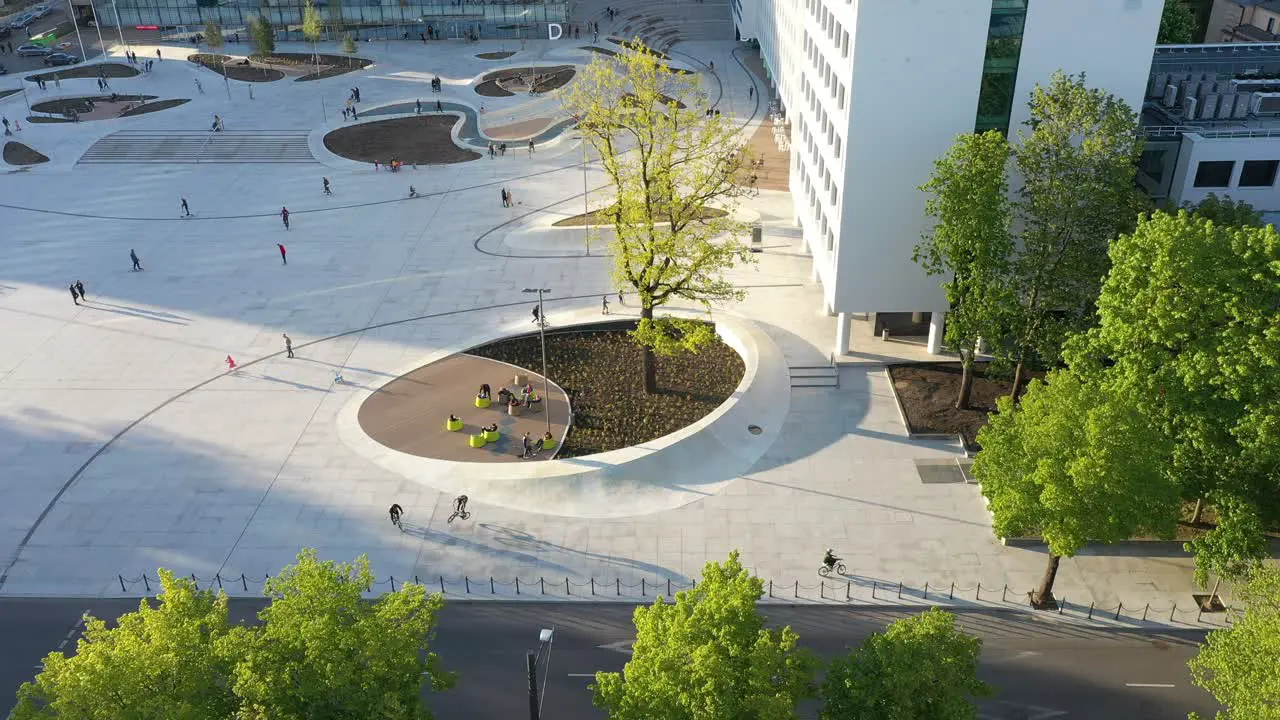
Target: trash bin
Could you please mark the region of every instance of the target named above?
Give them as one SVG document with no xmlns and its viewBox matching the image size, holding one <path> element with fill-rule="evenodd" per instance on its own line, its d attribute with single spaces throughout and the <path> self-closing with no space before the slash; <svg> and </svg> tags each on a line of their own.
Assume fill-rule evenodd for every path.
<svg viewBox="0 0 1280 720">
<path fill-rule="evenodd" d="M 763 238 L 763 229 L 761 223 L 757 223 L 752 226 L 750 248 L 752 252 L 762 252 L 763 248 L 762 244 Z"/>
</svg>

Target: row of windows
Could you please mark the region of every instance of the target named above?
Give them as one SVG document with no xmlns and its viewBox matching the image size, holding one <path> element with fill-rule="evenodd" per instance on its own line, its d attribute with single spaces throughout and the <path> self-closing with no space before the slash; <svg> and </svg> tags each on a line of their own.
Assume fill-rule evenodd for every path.
<svg viewBox="0 0 1280 720">
<path fill-rule="evenodd" d="M 826 5 L 816 0 L 807 0 L 806 4 L 812 18 L 819 24 L 831 43 L 840 48 L 841 56 L 847 58 L 849 54 L 850 42 L 850 36 L 847 30 L 844 30 L 842 25 L 826 7 Z"/>
<path fill-rule="evenodd" d="M 824 85 L 829 92 L 828 95 L 836 99 L 838 110 L 844 110 L 846 100 L 846 88 L 843 82 L 839 80 L 837 71 L 823 58 L 816 45 L 806 32 L 805 37 L 805 50 L 812 66 L 823 79 Z"/>
<path fill-rule="evenodd" d="M 1197 166 L 1194 182 L 1195 188 L 1230 188 L 1236 161 L 1201 161 Z M 1270 187 L 1274 185 L 1280 165 L 1279 160 L 1252 160 L 1243 162 L 1237 187 Z"/>
<path fill-rule="evenodd" d="M 826 140 L 826 145 L 831 151 L 835 159 L 840 159 L 842 152 L 842 138 L 836 130 L 836 124 L 830 120 L 826 111 L 819 102 L 816 94 L 808 81 L 807 77 L 802 77 L 801 85 L 803 94 L 811 112 L 816 119 Z"/>
<path fill-rule="evenodd" d="M 818 234 L 825 240 L 825 247 L 828 252 L 832 252 L 834 248 L 834 229 L 828 221 L 825 211 L 817 202 L 817 191 L 803 163 L 800 166 L 799 171 L 805 194 L 808 199 L 808 205 L 812 217 L 816 218 Z"/>
</svg>

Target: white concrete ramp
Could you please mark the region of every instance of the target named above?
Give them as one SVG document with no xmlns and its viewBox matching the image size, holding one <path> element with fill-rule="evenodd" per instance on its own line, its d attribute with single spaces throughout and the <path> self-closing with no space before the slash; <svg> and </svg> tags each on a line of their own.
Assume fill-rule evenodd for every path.
<svg viewBox="0 0 1280 720">
<path fill-rule="evenodd" d="M 185 163 L 308 163 L 316 161 L 309 148 L 307 131 L 227 131 L 214 133 L 201 131 L 121 131 L 103 138 L 90 147 L 78 162 L 82 164 Z"/>
</svg>

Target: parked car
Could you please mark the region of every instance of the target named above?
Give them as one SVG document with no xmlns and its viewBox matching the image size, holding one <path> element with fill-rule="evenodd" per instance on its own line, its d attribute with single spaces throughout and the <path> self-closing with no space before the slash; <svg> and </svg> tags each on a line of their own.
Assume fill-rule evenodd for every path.
<svg viewBox="0 0 1280 720">
<path fill-rule="evenodd" d="M 19 56 L 44 56 L 50 54 L 51 50 L 42 46 L 27 44 L 29 45 L 22 45 L 16 49 L 15 54 Z"/>
<path fill-rule="evenodd" d="M 7 73 L 8 71 L 6 67 L 2 64 L 0 64 L 0 75 L 8 74 Z"/>
<path fill-rule="evenodd" d="M 26 13 L 10 22 L 9 27 L 12 29 L 21 29 L 25 28 L 31 24 L 37 19 L 35 15 L 31 13 Z"/>
<path fill-rule="evenodd" d="M 50 6 L 41 4 L 33 7 L 29 9 L 29 13 L 35 16 L 35 18 L 42 18 L 48 14 L 52 9 Z"/>
<path fill-rule="evenodd" d="M 43 61 L 44 65 L 49 66 L 59 66 L 76 64 L 80 62 L 80 58 L 76 56 L 65 53 L 53 53 L 46 56 Z"/>
</svg>

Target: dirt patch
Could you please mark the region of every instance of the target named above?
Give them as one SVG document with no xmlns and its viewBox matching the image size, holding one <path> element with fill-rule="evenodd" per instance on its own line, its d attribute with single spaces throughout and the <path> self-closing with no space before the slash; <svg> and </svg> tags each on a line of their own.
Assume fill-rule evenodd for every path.
<svg viewBox="0 0 1280 720">
<path fill-rule="evenodd" d="M 187 60 L 200 65 L 218 74 L 234 80 L 248 82 L 270 82 L 279 80 L 285 77 L 284 73 L 276 69 L 256 66 L 252 64 L 242 64 L 250 61 L 217 54 L 195 54 L 187 56 Z"/>
<path fill-rule="evenodd" d="M 387 163 L 394 158 L 405 164 L 447 164 L 465 162 L 481 158 L 481 154 L 456 146 L 451 136 L 451 129 L 459 120 L 456 116 L 426 115 L 357 124 L 334 130 L 324 137 L 325 148 L 340 156 L 355 161 Z"/>
<path fill-rule="evenodd" d="M 494 52 L 478 53 L 475 57 L 486 60 L 501 60 L 509 58 L 517 53 L 514 51 L 503 51 L 501 52 Z"/>
<path fill-rule="evenodd" d="M 1012 389 L 1012 377 L 986 377 L 987 363 L 976 363 L 969 410 L 959 410 L 954 407 L 961 381 L 961 367 L 959 363 L 896 364 L 888 367 L 889 375 L 905 414 L 909 431 L 918 434 L 946 434 L 962 436 L 967 447 L 977 449 L 976 436 L 979 430 L 987 424 L 989 414 L 996 410 L 996 399 L 1009 395 Z M 1033 378 L 1043 378 L 1044 372 L 1034 371 L 1029 375 Z"/>
<path fill-rule="evenodd" d="M 9 141 L 3 147 L 3 158 L 4 162 L 11 165 L 26 166 L 48 162 L 50 158 L 22 143 L 14 141 Z"/>
<path fill-rule="evenodd" d="M 513 97 L 515 93 L 510 92 L 499 86 L 498 82 L 490 80 L 491 81 L 483 81 L 476 86 L 475 92 L 484 97 Z"/>
<path fill-rule="evenodd" d="M 182 105 L 190 101 L 189 99 L 168 99 L 136 106 L 120 113 L 118 117 L 129 117 L 146 114 L 168 109 Z"/>
<path fill-rule="evenodd" d="M 22 91 L 20 87 L 19 89 L 0 90 L 0 100 L 11 95 L 16 94 Z"/>
<path fill-rule="evenodd" d="M 310 68 L 314 71 L 294 79 L 297 83 L 334 77 L 363 69 L 373 64 L 371 60 L 355 56 L 301 53 L 275 53 L 269 56 L 253 56 L 252 60 L 265 66 L 279 65 L 292 69 L 301 69 Z M 318 65 L 320 69 L 317 72 L 313 69 Z"/>
<path fill-rule="evenodd" d="M 593 46 L 584 46 L 579 48 L 585 50 L 612 57 L 616 57 L 618 53 L 614 51 L 604 48 Z"/>
<path fill-rule="evenodd" d="M 510 68 L 489 73 L 483 76 L 474 91 L 485 97 L 506 97 L 523 93 L 541 94 L 561 88 L 573 79 L 577 70 L 571 65 Z"/>
<path fill-rule="evenodd" d="M 114 97 L 107 95 L 84 96 L 52 100 L 40 102 L 31 106 L 31 111 L 62 115 L 72 110 L 82 115 L 89 115 L 92 111 L 89 106 L 89 101 L 96 103 L 123 103 L 145 101 L 155 99 L 157 96 L 143 95 L 131 95 L 119 94 Z"/>
<path fill-rule="evenodd" d="M 613 225 L 612 207 L 606 207 L 583 214 L 576 215 L 553 223 L 553 227 L 581 227 L 587 225 Z M 718 208 L 705 208 L 702 215 L 702 219 L 712 219 L 726 216 L 727 212 Z M 659 218 L 659 222 L 665 222 L 667 218 Z"/>
<path fill-rule="evenodd" d="M 117 63 L 97 63 L 90 65 L 83 65 L 67 67 L 34 75 L 26 76 L 26 80 L 34 82 L 38 79 L 49 82 L 53 82 L 55 74 L 60 80 L 105 77 L 109 79 L 133 77 L 140 74 L 138 70 L 128 65 Z"/>
<path fill-rule="evenodd" d="M 670 56 L 661 51 L 633 41 L 622 40 L 614 38 L 608 38 L 608 41 L 615 44 L 636 52 L 645 52 L 658 58 L 667 61 L 671 60 Z"/>
<path fill-rule="evenodd" d="M 582 456 L 640 444 L 679 430 L 706 416 L 731 396 L 744 375 L 744 364 L 739 354 L 718 340 L 697 354 L 657 359 L 657 394 L 644 393 L 640 349 L 623 328 L 592 331 L 574 330 L 548 332 L 546 340 L 548 376 L 568 393 L 575 418 L 559 457 Z M 495 342 L 467 352 L 524 367 L 541 367 L 539 339 L 534 335 Z M 633 323 L 617 323 L 616 327 L 625 327 Z"/>
</svg>

